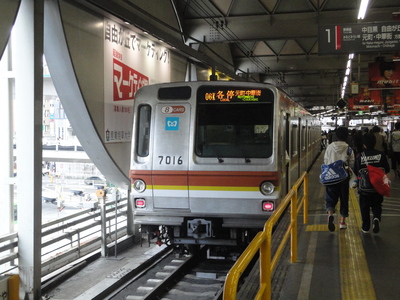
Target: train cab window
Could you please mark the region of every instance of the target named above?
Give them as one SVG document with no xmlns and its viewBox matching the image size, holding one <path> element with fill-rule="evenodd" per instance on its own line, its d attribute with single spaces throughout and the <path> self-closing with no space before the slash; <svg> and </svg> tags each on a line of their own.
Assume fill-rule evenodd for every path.
<svg viewBox="0 0 400 300">
<path fill-rule="evenodd" d="M 151 114 L 151 107 L 148 105 L 143 105 L 139 107 L 138 115 L 138 119 L 137 144 L 137 155 L 141 157 L 145 157 L 149 155 L 150 128 Z"/>
<path fill-rule="evenodd" d="M 273 123 L 273 103 L 236 103 L 222 104 L 218 103 L 208 104 L 199 104 L 197 112 L 197 125 L 195 147 L 197 156 L 204 157 L 233 158 L 267 158 L 272 155 Z"/>
</svg>

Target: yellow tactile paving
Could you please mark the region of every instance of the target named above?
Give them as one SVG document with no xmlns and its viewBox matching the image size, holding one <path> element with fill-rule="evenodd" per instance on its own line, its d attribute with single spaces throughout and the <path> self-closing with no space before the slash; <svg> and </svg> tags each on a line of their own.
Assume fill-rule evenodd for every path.
<svg viewBox="0 0 400 300">
<path fill-rule="evenodd" d="M 361 229 L 361 216 L 357 198 L 355 192 L 355 190 L 351 189 L 349 198 L 350 217 L 345 220 L 348 226 L 347 230 L 338 230 L 338 226 L 336 226 L 336 231 L 338 231 L 339 239 L 340 271 L 340 275 L 342 300 L 376 300 L 376 296 L 360 235 Z M 317 224 L 313 225 L 309 225 L 306 227 L 306 231 L 328 231 L 327 224 Z"/>
<path fill-rule="evenodd" d="M 329 231 L 327 225 L 328 224 L 315 224 L 313 225 L 307 225 L 306 227 L 306 231 Z M 336 227 L 338 227 L 337 225 Z M 336 229 L 337 231 L 337 228 Z"/>
<path fill-rule="evenodd" d="M 352 300 L 356 299 L 369 300 L 375 300 L 376 296 L 371 277 L 363 246 L 360 235 L 361 227 L 361 218 L 359 206 L 357 202 L 357 198 L 354 190 L 350 190 L 349 209 L 350 207 L 350 216 L 347 220 L 348 225 L 348 229 L 339 232 L 339 242 L 340 264 L 341 286 L 342 300 Z"/>
</svg>

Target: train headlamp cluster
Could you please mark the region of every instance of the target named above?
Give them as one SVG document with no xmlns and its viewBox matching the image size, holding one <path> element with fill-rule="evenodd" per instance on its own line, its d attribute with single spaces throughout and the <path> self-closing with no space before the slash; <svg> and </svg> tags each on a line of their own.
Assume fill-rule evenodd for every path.
<svg viewBox="0 0 400 300">
<path fill-rule="evenodd" d="M 138 179 L 134 181 L 133 186 L 134 190 L 140 193 L 144 192 L 146 189 L 146 185 L 144 181 L 140 179 Z"/>
<path fill-rule="evenodd" d="M 265 182 L 262 183 L 260 187 L 260 190 L 263 195 L 269 195 L 273 193 L 275 189 L 275 186 L 270 182 L 265 181 Z"/>
</svg>

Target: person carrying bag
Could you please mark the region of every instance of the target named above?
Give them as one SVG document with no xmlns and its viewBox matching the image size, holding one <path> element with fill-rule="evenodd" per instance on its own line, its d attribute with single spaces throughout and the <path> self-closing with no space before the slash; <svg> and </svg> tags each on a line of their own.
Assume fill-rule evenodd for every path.
<svg viewBox="0 0 400 300">
<path fill-rule="evenodd" d="M 329 231 L 335 231 L 334 216 L 336 206 L 340 198 L 340 229 L 346 229 L 347 227 L 345 219 L 349 214 L 349 207 L 348 203 L 349 195 L 349 167 L 353 166 L 354 162 L 354 152 L 346 142 L 349 134 L 348 128 L 344 127 L 340 127 L 336 129 L 336 136 L 337 140 L 328 145 L 324 155 L 324 166 L 322 168 L 323 173 L 321 174 L 320 179 L 321 183 L 325 185 L 326 190 L 325 205 L 328 216 L 328 227 Z M 339 171 L 342 167 L 345 171 L 342 176 L 337 176 L 338 173 L 343 173 Z M 336 182 L 328 182 L 330 178 L 336 179 Z M 333 169 L 335 165 L 340 168 Z M 332 168 L 328 168 L 330 164 Z"/>
<path fill-rule="evenodd" d="M 374 149 L 376 139 L 374 135 L 369 133 L 363 136 L 363 145 L 364 149 L 359 158 L 356 159 L 354 169 L 355 174 L 357 174 L 358 180 L 354 185 L 354 187 L 358 187 L 360 210 L 362 219 L 362 232 L 368 234 L 371 224 L 370 210 L 372 210 L 373 218 L 373 232 L 377 234 L 380 230 L 380 225 L 382 212 L 383 194 L 388 195 L 388 187 L 390 193 L 390 183 L 386 174 L 391 170 L 385 153 Z M 384 174 L 380 171 L 384 169 Z"/>
<path fill-rule="evenodd" d="M 324 185 L 332 185 L 349 179 L 350 174 L 351 170 L 345 161 L 339 160 L 336 161 L 328 165 L 323 164 L 321 167 L 320 183 Z M 352 150 L 349 146 L 348 149 L 348 155 L 350 155 L 352 151 Z"/>
</svg>

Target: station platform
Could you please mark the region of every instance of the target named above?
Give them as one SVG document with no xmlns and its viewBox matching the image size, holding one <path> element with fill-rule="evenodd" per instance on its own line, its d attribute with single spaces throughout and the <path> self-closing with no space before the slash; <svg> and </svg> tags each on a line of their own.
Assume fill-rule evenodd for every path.
<svg viewBox="0 0 400 300">
<path fill-rule="evenodd" d="M 322 152 L 309 173 L 309 215 L 308 224 L 299 223 L 298 254 L 296 263 L 290 263 L 288 256 L 282 257 L 273 278 L 273 289 L 272 299 L 319 299 L 365 300 L 374 299 L 385 300 L 400 299 L 400 285 L 398 281 L 400 277 L 400 241 L 399 237 L 400 219 L 400 179 L 395 177 L 392 169 L 389 175 L 391 182 L 391 197 L 384 197 L 382 218 L 379 233 L 373 233 L 372 226 L 369 233 L 363 233 L 361 229 L 361 216 L 358 201 L 358 195 L 356 189 L 350 189 L 349 210 L 349 218 L 345 219 L 349 228 L 340 230 L 338 224 L 340 216 L 335 212 L 335 219 L 336 231 L 330 232 L 327 225 L 327 215 L 325 211 L 325 187 L 319 183 L 320 166 L 323 162 L 324 151 Z M 338 213 L 340 203 L 335 209 Z"/>
<path fill-rule="evenodd" d="M 290 263 L 289 250 L 283 254 L 273 276 L 273 289 L 271 298 L 289 300 L 293 299 L 316 300 L 326 299 L 359 300 L 391 300 L 400 298 L 400 285 L 397 280 L 400 276 L 400 233 L 400 179 L 394 177 L 393 170 L 389 175 L 392 183 L 391 196 L 384 199 L 382 219 L 379 233 L 363 233 L 361 229 L 361 217 L 358 204 L 358 196 L 356 190 L 350 188 L 350 216 L 345 220 L 348 226 L 347 230 L 340 230 L 338 224 L 339 216 L 335 214 L 336 231 L 332 232 L 328 230 L 325 208 L 325 187 L 318 182 L 324 152 L 322 152 L 309 172 L 309 215 L 308 224 L 298 223 L 298 258 L 296 263 Z M 129 275 L 133 271 L 138 269 L 145 259 L 157 255 L 163 249 L 155 245 L 136 245 L 118 254 L 118 259 L 100 258 L 87 265 L 70 278 L 62 282 L 46 292 L 45 298 L 54 300 L 81 299 L 108 299 L 101 296 L 104 291 L 112 288 L 119 278 Z M 254 299 L 258 288 L 258 268 L 257 263 L 239 292 L 236 299 Z"/>
</svg>

